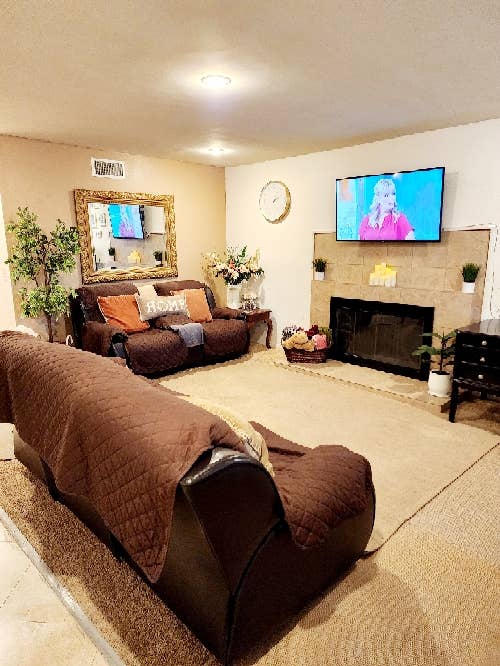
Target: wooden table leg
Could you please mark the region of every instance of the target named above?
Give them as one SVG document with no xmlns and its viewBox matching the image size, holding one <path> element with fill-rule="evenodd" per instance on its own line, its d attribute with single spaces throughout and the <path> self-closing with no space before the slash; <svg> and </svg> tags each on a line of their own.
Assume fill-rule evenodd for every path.
<svg viewBox="0 0 500 666">
<path fill-rule="evenodd" d="M 273 326 L 272 319 L 269 317 L 267 320 L 267 329 L 266 342 L 266 346 L 267 348 L 271 348 L 271 344 L 270 344 Z"/>
<path fill-rule="evenodd" d="M 450 407 L 449 414 L 449 421 L 453 423 L 455 420 L 456 413 L 458 400 L 458 385 L 456 382 L 452 382 L 452 387 Z"/>
</svg>

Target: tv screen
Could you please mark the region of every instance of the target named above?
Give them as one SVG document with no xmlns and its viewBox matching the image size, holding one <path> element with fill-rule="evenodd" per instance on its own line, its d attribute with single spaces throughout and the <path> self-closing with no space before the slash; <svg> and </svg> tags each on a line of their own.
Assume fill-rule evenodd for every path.
<svg viewBox="0 0 500 666">
<path fill-rule="evenodd" d="M 336 237 L 338 241 L 440 241 L 441 235 L 442 202 L 444 173 L 444 167 L 438 167 L 411 171 L 336 179 Z"/>
<path fill-rule="evenodd" d="M 116 238 L 144 239 L 141 210 L 139 205 L 131 204 L 108 204 L 108 210 L 111 224 L 112 236 Z"/>
</svg>

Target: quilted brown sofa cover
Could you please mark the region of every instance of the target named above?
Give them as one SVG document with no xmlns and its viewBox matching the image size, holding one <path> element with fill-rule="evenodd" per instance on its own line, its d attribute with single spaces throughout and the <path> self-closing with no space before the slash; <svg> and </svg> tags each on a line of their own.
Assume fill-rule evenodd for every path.
<svg viewBox="0 0 500 666">
<path fill-rule="evenodd" d="M 214 654 L 226 663 L 264 639 L 327 587 L 363 553 L 373 527 L 375 500 L 369 463 L 362 457 L 336 444 L 309 449 L 285 439 L 256 423 L 252 424 L 265 437 L 275 472 L 274 480 L 258 461 L 241 452 L 228 433 L 221 437 L 219 419 L 189 404 L 195 422 L 206 420 L 213 440 L 202 447 L 203 452 L 176 485 L 167 550 L 157 575 L 147 581 Z M 148 446 L 149 439 L 158 443 L 179 422 L 179 447 L 182 438 L 185 401 L 102 358 L 59 345 L 0 336 L 0 421 L 15 422 L 24 440 L 16 439 L 16 456 L 46 482 L 53 497 L 65 503 L 100 537 L 144 577 L 144 563 L 134 553 L 112 517 L 100 508 L 100 483 L 95 475 L 105 471 L 104 483 L 120 479 L 127 494 L 132 480 L 122 472 L 135 472 L 143 480 L 149 457 L 165 455 L 165 446 Z M 111 405 L 113 415 L 121 410 L 130 415 L 126 429 L 117 429 L 108 416 Z M 93 417 L 67 431 L 64 424 L 90 411 Z M 91 408 L 80 398 L 80 381 L 87 381 Z M 78 452 L 79 465 L 61 454 L 65 451 Z M 155 407 L 144 424 L 145 404 Z M 109 442 L 107 427 L 117 442 Z M 95 454 L 102 454 L 104 463 L 98 463 Z M 113 487 L 113 502 L 120 488 Z M 93 424 L 95 437 L 86 425 Z M 104 447 L 112 444 L 113 455 Z M 97 408 L 106 404 L 108 411 Z M 61 466 L 66 458 L 71 464 Z"/>
<path fill-rule="evenodd" d="M 195 280 L 172 280 L 153 283 L 159 295 L 169 295 L 173 291 L 204 288 L 206 294 L 213 320 L 202 324 L 204 332 L 204 345 L 188 349 L 177 333 L 167 328 L 156 328 L 154 320 L 152 327 L 146 331 L 127 335 L 120 330 L 106 324 L 97 304 L 97 297 L 138 293 L 136 286 L 130 282 L 99 283 L 94 285 L 85 285 L 76 290 L 76 297 L 71 299 L 71 309 L 74 337 L 77 344 L 81 348 L 104 356 L 113 355 L 123 356 L 129 366 L 136 374 L 153 375 L 175 371 L 183 367 L 237 358 L 248 350 L 249 340 L 249 331 L 246 322 L 240 318 L 237 310 L 217 307 L 211 289 L 205 284 Z"/>
</svg>

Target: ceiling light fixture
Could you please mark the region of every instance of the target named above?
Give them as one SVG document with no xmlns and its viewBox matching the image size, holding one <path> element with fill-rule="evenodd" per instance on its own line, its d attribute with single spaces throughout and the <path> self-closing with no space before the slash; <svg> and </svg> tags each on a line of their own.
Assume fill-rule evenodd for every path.
<svg viewBox="0 0 500 666">
<path fill-rule="evenodd" d="M 207 87 L 212 88 L 223 88 L 231 83 L 230 77 L 223 75 L 217 74 L 212 74 L 201 77 L 201 83 Z"/>
<path fill-rule="evenodd" d="M 209 149 L 208 147 L 208 152 L 215 155 L 220 155 L 225 152 L 224 148 L 220 147 L 210 147 Z"/>
</svg>

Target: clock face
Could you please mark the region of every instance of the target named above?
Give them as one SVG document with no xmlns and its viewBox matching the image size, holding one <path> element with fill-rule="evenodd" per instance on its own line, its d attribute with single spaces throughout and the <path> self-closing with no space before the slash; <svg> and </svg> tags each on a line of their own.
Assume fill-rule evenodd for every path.
<svg viewBox="0 0 500 666">
<path fill-rule="evenodd" d="M 287 186 L 280 181 L 269 181 L 262 189 L 260 194 L 259 203 L 260 210 L 264 217 L 270 222 L 279 222 L 285 218 L 289 211 L 290 207 L 290 193 Z"/>
</svg>

